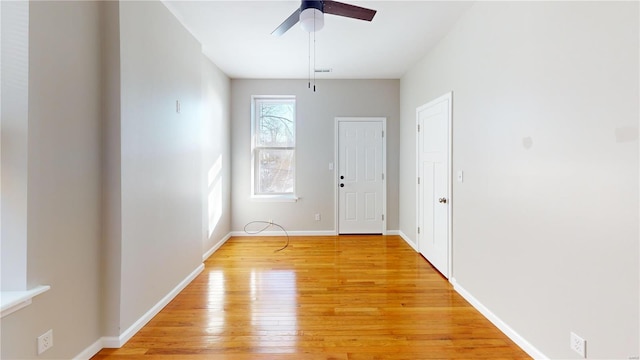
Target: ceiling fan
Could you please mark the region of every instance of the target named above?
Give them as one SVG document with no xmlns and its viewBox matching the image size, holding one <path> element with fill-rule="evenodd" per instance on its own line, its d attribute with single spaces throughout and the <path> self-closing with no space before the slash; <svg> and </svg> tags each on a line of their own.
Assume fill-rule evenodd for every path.
<svg viewBox="0 0 640 360">
<path fill-rule="evenodd" d="M 314 32 L 320 30 L 324 24 L 324 13 L 329 14 L 352 18 L 371 22 L 376 13 L 376 10 L 369 9 L 336 1 L 325 0 L 319 1 L 310 1 L 302 0 L 300 8 L 295 11 L 280 25 L 272 32 L 272 35 L 279 36 L 283 34 L 300 21 L 302 28 L 308 32 Z"/>
</svg>

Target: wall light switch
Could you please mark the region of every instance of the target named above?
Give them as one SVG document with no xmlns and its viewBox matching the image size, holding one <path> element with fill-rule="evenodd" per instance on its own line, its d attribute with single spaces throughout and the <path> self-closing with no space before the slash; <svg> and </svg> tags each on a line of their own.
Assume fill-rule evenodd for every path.
<svg viewBox="0 0 640 360">
<path fill-rule="evenodd" d="M 463 171 L 461 170 L 460 169 L 457 173 L 457 181 L 461 183 L 463 182 Z"/>
<path fill-rule="evenodd" d="M 329 170 L 333 170 L 334 168 L 334 164 L 335 163 L 331 162 L 329 164 Z"/>
</svg>

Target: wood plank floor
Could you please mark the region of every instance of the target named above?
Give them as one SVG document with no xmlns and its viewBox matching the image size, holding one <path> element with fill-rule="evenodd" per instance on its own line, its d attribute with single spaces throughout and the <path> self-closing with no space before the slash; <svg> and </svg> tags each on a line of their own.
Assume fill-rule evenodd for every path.
<svg viewBox="0 0 640 360">
<path fill-rule="evenodd" d="M 252 237 L 232 238 L 207 260 L 204 272 L 200 275 L 121 349 L 102 349 L 93 359 L 103 359 L 286 359 L 530 359 L 527 355 L 455 292 L 447 281 L 398 236 L 330 236 L 326 237 L 292 237 L 288 248 L 280 252 L 273 252 L 284 244 L 285 239 L 280 237 Z"/>
</svg>

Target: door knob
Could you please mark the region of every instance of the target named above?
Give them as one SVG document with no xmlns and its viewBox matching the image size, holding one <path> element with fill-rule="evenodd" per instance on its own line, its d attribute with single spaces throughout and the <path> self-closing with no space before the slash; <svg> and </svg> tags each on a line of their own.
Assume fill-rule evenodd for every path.
<svg viewBox="0 0 640 360">
<path fill-rule="evenodd" d="M 344 187 L 345 186 L 342 182 L 340 185 L 340 187 Z"/>
<path fill-rule="evenodd" d="M 439 198 L 439 203 L 447 203 L 447 199 L 445 198 Z"/>
</svg>

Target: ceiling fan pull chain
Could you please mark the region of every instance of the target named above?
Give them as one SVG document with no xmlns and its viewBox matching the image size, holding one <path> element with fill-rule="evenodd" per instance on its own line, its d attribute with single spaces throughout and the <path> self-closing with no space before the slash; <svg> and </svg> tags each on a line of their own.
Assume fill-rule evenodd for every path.
<svg viewBox="0 0 640 360">
<path fill-rule="evenodd" d="M 314 52 L 313 71 L 313 91 L 316 92 L 316 71 L 315 73 L 316 65 L 316 47 L 315 36 L 315 32 L 314 35 Z"/>
<path fill-rule="evenodd" d="M 308 33 L 308 87 L 310 90 L 311 86 L 311 33 Z"/>
</svg>

